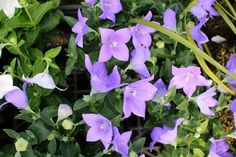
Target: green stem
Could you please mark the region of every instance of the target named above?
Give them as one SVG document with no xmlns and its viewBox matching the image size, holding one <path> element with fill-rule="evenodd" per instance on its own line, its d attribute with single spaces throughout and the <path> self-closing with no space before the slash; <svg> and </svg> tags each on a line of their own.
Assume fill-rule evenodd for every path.
<svg viewBox="0 0 236 157">
<path fill-rule="evenodd" d="M 195 45 L 177 34 L 176 33 L 169 30 L 159 25 L 152 22 L 141 19 L 133 19 L 129 22 L 133 23 L 137 23 L 145 25 L 155 29 L 164 34 L 175 40 L 176 40 L 180 43 L 191 49 L 191 50 L 196 52 L 199 56 L 203 58 L 214 66 L 218 69 L 225 73 L 227 75 L 235 80 L 236 80 L 236 76 L 225 68 L 225 67 L 220 64 L 204 52 Z"/>
<path fill-rule="evenodd" d="M 26 6 L 24 4 L 23 7 L 25 11 L 27 14 L 27 15 L 29 18 L 33 27 L 35 27 L 35 24 Z"/>
<path fill-rule="evenodd" d="M 236 13 L 233 7 L 229 1 L 227 0 L 225 0 L 226 3 L 230 10 L 234 16 L 235 17 L 236 17 Z"/>
<path fill-rule="evenodd" d="M 220 13 L 222 17 L 231 29 L 234 33 L 235 35 L 236 33 L 236 28 L 232 22 L 226 14 L 220 7 L 218 3 L 217 4 L 216 2 L 215 7 L 219 13 Z"/>
<path fill-rule="evenodd" d="M 236 15 L 235 17 L 230 14 L 220 3 L 216 2 L 217 4 L 217 6 L 218 4 L 220 8 L 229 16 L 234 20 L 236 20 Z"/>
</svg>

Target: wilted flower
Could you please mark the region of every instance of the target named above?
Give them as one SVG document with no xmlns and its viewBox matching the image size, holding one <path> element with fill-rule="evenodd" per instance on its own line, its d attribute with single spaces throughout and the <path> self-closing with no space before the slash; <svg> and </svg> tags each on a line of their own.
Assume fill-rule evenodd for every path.
<svg viewBox="0 0 236 157">
<path fill-rule="evenodd" d="M 122 155 L 122 157 L 128 157 L 129 146 L 128 145 L 129 142 L 132 134 L 132 131 L 125 132 L 121 134 L 120 134 L 118 129 L 117 127 L 113 127 L 113 130 L 114 138 L 112 142 L 114 150 Z"/>
<path fill-rule="evenodd" d="M 111 121 L 110 121 L 106 118 L 101 115 L 97 114 L 82 114 L 83 119 L 87 125 L 89 125 L 91 128 L 88 130 L 87 135 L 86 141 L 90 141 L 91 142 L 101 140 L 105 148 L 105 149 L 109 149 L 108 148 L 111 143 L 113 133 L 112 129 L 112 125 Z"/>
<path fill-rule="evenodd" d="M 145 46 L 140 46 L 142 47 L 138 47 L 134 49 L 131 53 L 131 60 L 130 60 L 132 67 L 132 69 L 136 72 L 143 78 L 150 77 L 150 74 L 145 64 L 145 63 L 148 59 L 149 57 L 150 59 L 150 53 L 149 49 L 144 47 Z"/>
<path fill-rule="evenodd" d="M 100 28 L 102 29 L 100 29 L 102 44 L 102 46 L 100 50 L 99 61 L 101 62 L 105 62 L 111 59 L 112 55 L 113 56 L 117 59 L 123 61 L 128 61 L 129 57 L 129 50 L 126 44 L 130 39 L 131 37 L 130 30 L 127 28 L 125 28 L 115 31 L 111 29 Z"/>
<path fill-rule="evenodd" d="M 0 99 L 2 99 L 5 95 L 6 94 L 11 91 L 18 88 L 18 87 L 13 86 L 13 80 L 11 76 L 12 75 L 7 74 L 4 74 L 0 75 Z"/>
<path fill-rule="evenodd" d="M 199 67 L 193 66 L 189 66 L 185 68 L 186 67 L 180 68 L 178 68 L 174 66 L 172 66 L 172 73 L 174 76 L 171 80 L 169 86 L 169 88 L 171 88 L 176 85 L 176 89 L 180 89 L 183 88 L 184 93 L 189 97 L 191 97 L 194 92 L 195 92 L 196 88 L 196 86 L 209 86 L 209 84 L 206 79 L 202 76 L 201 77 L 201 72 Z"/>
<path fill-rule="evenodd" d="M 209 18 L 204 17 L 202 19 L 201 17 L 199 24 L 195 25 L 197 26 L 192 27 L 190 31 L 191 35 L 193 38 L 197 43 L 200 48 L 202 48 L 202 46 L 201 45 L 209 41 L 209 40 L 205 33 L 201 31 L 201 27 L 205 24 L 208 19 Z"/>
<path fill-rule="evenodd" d="M 91 5 L 93 5 L 98 1 L 96 0 L 85 0 L 85 2 Z"/>
<path fill-rule="evenodd" d="M 6 103 L 5 103 L 2 105 L 9 103 L 10 103 L 19 109 L 23 109 L 27 108 L 28 104 L 28 98 L 26 92 L 27 83 L 24 83 L 23 88 L 23 90 L 22 90 L 17 87 L 15 87 L 17 88 L 7 93 L 5 96 Z"/>
<path fill-rule="evenodd" d="M 232 109 L 234 120 L 235 126 L 236 128 L 236 99 L 235 99 L 231 102 L 230 107 L 231 111 Z"/>
<path fill-rule="evenodd" d="M 225 141 L 225 139 L 218 139 L 216 140 L 213 138 L 210 139 L 211 143 L 210 149 L 209 151 L 209 155 L 212 157 L 234 157 L 231 153 L 227 152 L 229 148 L 228 144 Z"/>
<path fill-rule="evenodd" d="M 58 116 L 57 121 L 63 120 L 64 119 L 68 117 L 73 114 L 72 108 L 68 105 L 66 104 L 60 104 L 58 110 Z"/>
<path fill-rule="evenodd" d="M 209 89 L 205 92 L 201 94 L 196 97 L 196 102 L 198 106 L 200 109 L 201 113 L 208 115 L 214 116 L 216 114 L 209 108 L 211 107 L 215 107 L 218 103 L 218 101 L 212 97 L 216 95 L 216 94 L 214 90 L 214 87 L 213 87 Z"/>
<path fill-rule="evenodd" d="M 236 75 L 236 56 L 233 54 L 231 54 L 231 55 L 228 61 L 227 60 L 226 68 L 235 75 Z M 229 86 L 235 91 L 236 91 L 236 81 L 230 77 L 227 76 L 228 82 L 229 82 Z"/>
<path fill-rule="evenodd" d="M 155 82 L 154 85 L 157 89 L 156 95 L 153 100 L 154 101 L 158 103 L 162 103 L 162 102 L 161 98 L 164 97 L 167 91 L 167 87 L 166 86 L 162 80 L 161 78 Z M 165 104 L 164 105 L 168 110 L 171 106 L 171 105 L 169 102 Z"/>
<path fill-rule="evenodd" d="M 135 48 L 142 46 L 142 45 L 148 48 L 149 48 L 152 42 L 152 39 L 150 33 L 152 33 L 156 31 L 156 30 L 147 26 L 139 24 L 138 24 L 135 26 L 130 28 L 132 35 L 132 41 Z M 147 15 L 144 18 L 144 20 L 150 21 L 152 17 L 152 13 L 150 10 Z"/>
<path fill-rule="evenodd" d="M 122 12 L 122 6 L 120 0 L 101 0 L 100 3 L 100 7 L 103 12 L 99 17 L 102 19 L 108 19 L 112 21 L 114 24 L 116 19 L 115 17 L 115 14 L 120 12 L 121 10 Z"/>
<path fill-rule="evenodd" d="M 88 33 L 88 27 L 86 23 L 87 19 L 87 18 L 82 16 L 80 9 L 79 7 L 78 12 L 78 20 L 74 26 L 73 25 L 72 31 L 75 33 L 77 33 L 76 40 L 75 38 L 76 43 L 79 47 L 83 48 L 83 36 Z"/>
<path fill-rule="evenodd" d="M 13 17 L 15 12 L 15 8 L 22 8 L 22 7 L 18 1 L 19 0 L 1 0 L 0 3 L 0 11 L 3 10 L 3 11 L 8 18 L 12 18 Z"/>
<path fill-rule="evenodd" d="M 198 3 L 190 9 L 190 12 L 199 19 L 203 18 L 203 17 L 208 15 L 209 13 L 210 17 L 213 16 L 218 16 L 219 14 L 213 7 L 214 4 L 216 0 L 198 0 Z"/>
<path fill-rule="evenodd" d="M 176 12 L 171 9 L 167 9 L 163 14 L 163 19 L 164 25 L 163 25 L 164 27 L 174 31 L 176 31 Z"/>
<path fill-rule="evenodd" d="M 140 80 L 130 84 L 129 85 L 125 87 L 124 94 L 124 100 L 123 107 L 124 117 L 126 118 L 130 116 L 132 111 L 135 115 L 142 117 L 145 117 L 146 106 L 145 101 L 147 101 L 152 100 L 152 99 L 155 94 L 157 90 L 155 86 L 148 82 L 152 80 L 153 80 L 154 77 L 153 76 L 146 79 Z"/>
<path fill-rule="evenodd" d="M 150 134 L 152 140 L 153 140 L 150 144 L 150 150 L 152 150 L 156 142 L 158 142 L 164 144 L 173 144 L 175 142 L 177 135 L 178 124 L 179 125 L 185 120 L 182 118 L 180 118 L 175 121 L 175 127 L 173 128 L 167 127 L 169 126 L 164 125 L 163 128 L 157 127 L 156 127 L 152 130 L 151 135 Z"/>
<path fill-rule="evenodd" d="M 117 88 L 125 84 L 120 84 L 121 80 L 120 75 L 118 71 L 117 66 L 114 67 L 111 74 L 109 75 L 108 76 L 106 66 L 104 62 L 96 62 L 93 66 L 90 59 L 88 55 L 85 55 L 85 65 L 88 71 L 90 72 L 91 78 L 90 83 L 91 81 L 91 88 L 96 92 L 106 93 L 107 92 L 115 88 Z"/>
<path fill-rule="evenodd" d="M 35 76 L 31 78 L 23 76 L 22 78 L 27 82 L 32 84 L 36 84 L 41 87 L 47 89 L 55 89 L 55 88 L 59 90 L 63 90 L 65 89 L 61 89 L 57 87 L 56 86 L 51 75 L 46 71 L 44 71 L 44 72 L 36 74 Z"/>
</svg>

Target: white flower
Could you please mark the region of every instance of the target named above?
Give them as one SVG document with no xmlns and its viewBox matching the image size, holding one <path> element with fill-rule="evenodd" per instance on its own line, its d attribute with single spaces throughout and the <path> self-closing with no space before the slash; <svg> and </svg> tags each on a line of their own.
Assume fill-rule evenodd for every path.
<svg viewBox="0 0 236 157">
<path fill-rule="evenodd" d="M 18 87 L 13 86 L 13 80 L 11 76 L 12 75 L 7 74 L 3 74 L 1 75 L 0 76 L 0 99 L 2 99 L 5 95 L 6 94 L 11 91 L 15 89 L 18 89 Z"/>
<path fill-rule="evenodd" d="M 58 117 L 57 121 L 59 121 L 68 117 L 73 114 L 73 112 L 70 106 L 66 104 L 60 104 L 58 110 Z"/>
<path fill-rule="evenodd" d="M 18 0 L 0 0 L 0 10 L 4 10 L 3 11 L 6 15 L 8 18 L 12 18 L 13 17 L 15 12 L 15 8 L 21 8 L 23 7 L 19 4 Z"/>
</svg>

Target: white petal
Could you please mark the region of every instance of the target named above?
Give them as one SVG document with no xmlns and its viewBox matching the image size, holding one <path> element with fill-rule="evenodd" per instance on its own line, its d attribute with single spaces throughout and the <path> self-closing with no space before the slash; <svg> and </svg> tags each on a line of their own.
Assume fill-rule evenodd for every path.
<svg viewBox="0 0 236 157">
<path fill-rule="evenodd" d="M 73 114 L 73 112 L 70 106 L 66 104 L 60 104 L 58 110 L 58 117 L 57 121 L 59 121 L 68 117 Z"/>
<path fill-rule="evenodd" d="M 2 99 L 6 93 L 10 92 L 12 90 L 17 88 L 14 86 L 13 85 L 13 80 L 11 76 L 12 75 L 6 74 L 2 74 L 4 75 L 0 75 L 0 99 Z"/>
</svg>

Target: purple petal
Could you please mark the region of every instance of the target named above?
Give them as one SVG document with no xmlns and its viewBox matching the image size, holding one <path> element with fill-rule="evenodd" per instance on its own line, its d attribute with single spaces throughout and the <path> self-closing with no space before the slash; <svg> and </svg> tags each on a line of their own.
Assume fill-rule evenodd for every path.
<svg viewBox="0 0 236 157">
<path fill-rule="evenodd" d="M 128 61 L 129 59 L 129 51 L 128 47 L 124 44 L 120 43 L 120 44 L 116 46 L 118 47 L 115 47 L 112 49 L 111 50 L 112 55 L 117 59 L 123 61 Z"/>
<path fill-rule="evenodd" d="M 146 47 L 150 47 L 151 43 L 152 43 L 152 39 L 150 34 L 146 34 L 142 36 L 144 37 L 141 39 L 141 43 Z"/>
<path fill-rule="evenodd" d="M 153 16 L 151 11 L 149 10 L 147 14 L 143 19 L 149 21 L 151 20 L 152 16 Z"/>
<path fill-rule="evenodd" d="M 200 19 L 207 15 L 206 9 L 205 11 L 201 6 L 197 5 L 195 6 L 193 6 L 190 10 L 191 13 L 199 19 Z"/>
<path fill-rule="evenodd" d="M 85 2 L 91 5 L 94 5 L 95 4 L 97 0 L 85 0 Z"/>
<path fill-rule="evenodd" d="M 86 69 L 90 72 L 91 75 L 92 71 L 93 65 L 92 65 L 89 55 L 85 54 L 85 65 Z"/>
<path fill-rule="evenodd" d="M 166 86 L 162 80 L 161 78 L 155 82 L 154 85 L 157 89 L 157 94 L 161 95 L 159 96 L 164 96 L 165 95 L 167 91 Z"/>
<path fill-rule="evenodd" d="M 111 59 L 112 55 L 113 54 L 109 51 L 108 47 L 109 46 L 105 44 L 103 45 L 102 46 L 100 50 L 99 58 L 99 62 L 105 62 Z"/>
<path fill-rule="evenodd" d="M 186 84 L 185 85 L 183 88 L 184 93 L 189 97 L 191 97 L 195 91 L 196 89 L 196 84 L 195 86 L 194 82 L 189 82 Z"/>
<path fill-rule="evenodd" d="M 111 37 L 115 32 L 114 30 L 105 28 L 100 28 L 99 31 L 100 29 L 101 39 L 103 44 L 104 44 L 108 43 Z"/>
<path fill-rule="evenodd" d="M 25 92 L 19 89 L 17 89 L 12 91 L 11 91 L 6 94 L 5 97 L 5 98 L 7 102 L 12 104 L 19 109 L 25 109 L 28 105 L 28 99 Z"/>
<path fill-rule="evenodd" d="M 164 23 L 164 27 L 165 27 L 171 30 L 175 31 L 176 29 L 176 12 L 171 9 L 167 9 L 164 13 L 163 18 Z"/>
<path fill-rule="evenodd" d="M 124 106 L 127 107 L 129 107 L 131 111 L 132 112 L 136 115 L 144 118 L 145 117 L 146 107 L 145 103 L 144 101 L 135 99 L 131 97 L 126 97 L 124 102 Z M 127 115 L 124 116 L 127 118 Z"/>
<path fill-rule="evenodd" d="M 104 11 L 99 17 L 99 18 L 104 19 L 108 19 L 112 21 L 114 24 L 116 19 L 115 17 L 115 14 L 114 13 L 106 12 Z"/>
<path fill-rule="evenodd" d="M 92 127 L 88 130 L 87 134 L 86 141 L 91 142 L 92 142 L 100 140 L 101 136 L 100 138 L 99 130 L 97 130 L 97 128 Z"/>
<path fill-rule="evenodd" d="M 97 121 L 101 119 L 103 119 L 105 118 L 98 114 L 82 114 L 83 119 L 87 125 L 92 126 L 90 127 L 97 125 Z"/>
<path fill-rule="evenodd" d="M 117 67 L 116 65 L 113 69 L 112 73 L 108 76 L 107 82 L 107 86 L 110 88 L 115 88 L 119 86 L 121 81 L 120 75 L 118 71 Z"/>
<path fill-rule="evenodd" d="M 131 33 L 129 28 L 122 28 L 124 29 L 120 29 L 115 32 L 114 37 L 115 38 L 119 40 L 116 40 L 123 43 L 127 43 L 130 39 L 131 37 Z"/>
</svg>

